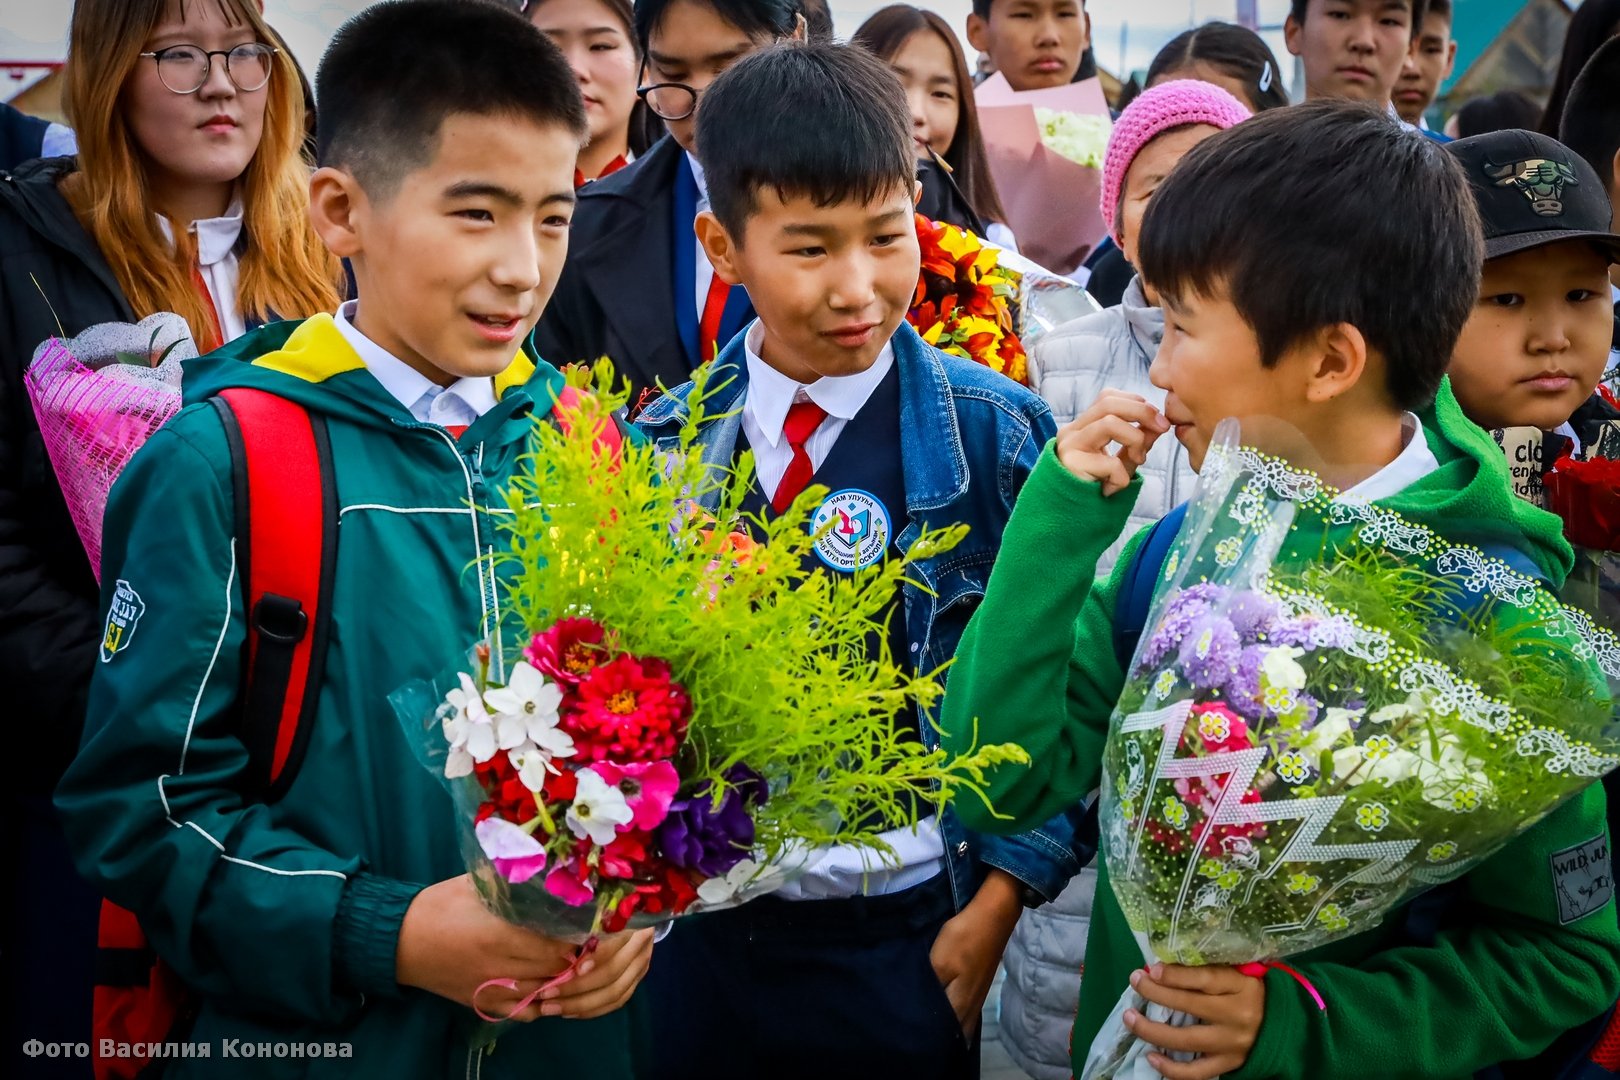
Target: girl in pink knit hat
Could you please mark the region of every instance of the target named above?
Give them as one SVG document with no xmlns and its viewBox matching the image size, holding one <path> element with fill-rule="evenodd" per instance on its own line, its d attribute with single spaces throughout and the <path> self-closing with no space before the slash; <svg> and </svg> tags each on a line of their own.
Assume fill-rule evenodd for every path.
<svg viewBox="0 0 1620 1080">
<path fill-rule="evenodd" d="M 1021 1064 L 1036 1077 L 1067 1077 L 1071 1071 L 1067 1044 L 1079 982 L 1096 871 L 1088 868 L 1049 906 L 1025 912 L 1007 949 L 1007 978 L 1002 997 L 1003 1035 Z M 1225 89 L 1202 81 L 1178 80 L 1151 87 L 1127 107 L 1116 122 L 1106 154 L 1101 209 L 1115 241 L 1134 260 L 1140 221 L 1153 191 L 1185 153 L 1202 140 L 1249 117 L 1249 110 Z M 1136 276 L 1125 289 L 1122 303 L 1059 327 L 1035 342 L 1028 357 L 1031 386 L 1049 403 L 1059 426 L 1076 418 L 1107 388 L 1136 393 L 1162 409 L 1166 392 L 1150 385 L 1147 372 L 1163 334 L 1164 318 L 1156 302 Z M 1158 439 L 1138 473 L 1144 483 L 1124 537 L 1190 498 L 1195 479 L 1183 448 L 1175 439 Z M 1099 572 L 1108 572 L 1123 540 L 1099 563 Z M 1053 1002 L 1068 1002 L 1069 1008 L 1048 1013 Z"/>
</svg>

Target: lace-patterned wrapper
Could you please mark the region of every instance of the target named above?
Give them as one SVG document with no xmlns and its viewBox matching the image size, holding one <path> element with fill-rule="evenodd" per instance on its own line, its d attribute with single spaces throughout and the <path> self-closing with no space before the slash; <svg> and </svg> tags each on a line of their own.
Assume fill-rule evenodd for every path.
<svg viewBox="0 0 1620 1080">
<path fill-rule="evenodd" d="M 1105 748 L 1101 811 L 1103 852 L 1116 895 L 1149 960 L 1193 964 L 1271 961 L 1367 930 L 1417 892 L 1460 876 L 1620 763 L 1614 689 L 1620 686 L 1620 645 L 1612 633 L 1503 559 L 1519 556 L 1446 537 L 1374 504 L 1342 496 L 1318 477 L 1236 444 L 1235 424 L 1219 433 L 1159 585 Z M 1148 1011 L 1129 993 L 1093 1045 L 1084 1078 L 1135 1076 L 1146 1067 L 1143 1048 L 1118 1022 L 1126 1006 Z"/>
</svg>

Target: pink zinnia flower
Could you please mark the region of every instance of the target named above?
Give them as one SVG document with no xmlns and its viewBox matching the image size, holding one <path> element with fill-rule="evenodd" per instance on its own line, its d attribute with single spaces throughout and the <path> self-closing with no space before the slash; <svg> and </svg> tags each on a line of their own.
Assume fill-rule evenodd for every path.
<svg viewBox="0 0 1620 1080">
<path fill-rule="evenodd" d="M 535 635 L 523 655 L 530 663 L 560 682 L 571 686 L 576 685 L 595 668 L 610 658 L 610 652 L 602 646 L 606 632 L 600 624 L 588 618 L 562 619 L 542 633 Z"/>
<path fill-rule="evenodd" d="M 602 762 L 592 767 L 607 784 L 620 788 L 633 815 L 632 827 L 641 830 L 652 830 L 666 818 L 679 786 L 680 778 L 673 764 L 666 760 L 650 762 L 640 762 L 620 765 L 609 762 Z"/>
</svg>

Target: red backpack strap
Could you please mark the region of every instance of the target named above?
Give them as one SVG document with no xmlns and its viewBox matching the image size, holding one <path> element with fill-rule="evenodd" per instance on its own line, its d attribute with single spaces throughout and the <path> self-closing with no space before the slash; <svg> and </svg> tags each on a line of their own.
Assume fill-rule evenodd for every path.
<svg viewBox="0 0 1620 1080">
<path fill-rule="evenodd" d="M 325 420 L 286 398 L 250 388 L 230 388 L 214 398 L 231 450 L 235 504 L 236 561 L 249 617 L 241 734 L 249 753 L 253 790 L 267 803 L 280 797 L 291 784 L 305 752 L 319 693 L 330 622 L 329 608 L 337 545 L 338 505 Z"/>
</svg>

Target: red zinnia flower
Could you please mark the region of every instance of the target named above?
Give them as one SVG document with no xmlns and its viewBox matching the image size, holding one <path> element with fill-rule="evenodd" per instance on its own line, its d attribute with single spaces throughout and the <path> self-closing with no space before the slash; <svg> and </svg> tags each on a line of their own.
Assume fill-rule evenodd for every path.
<svg viewBox="0 0 1620 1080">
<path fill-rule="evenodd" d="M 535 635 L 524 652 L 524 657 L 537 668 L 566 685 L 574 685 L 609 658 L 611 652 L 603 645 L 605 629 L 594 620 L 583 618 L 562 619 L 542 633 Z"/>
<path fill-rule="evenodd" d="M 622 655 L 593 669 L 579 684 L 572 704 L 563 714 L 561 728 L 574 738 L 581 763 L 604 760 L 623 762 L 649 761 L 673 757 L 685 735 L 691 705 L 684 688 L 672 681 L 668 665 L 659 660 Z"/>
</svg>

